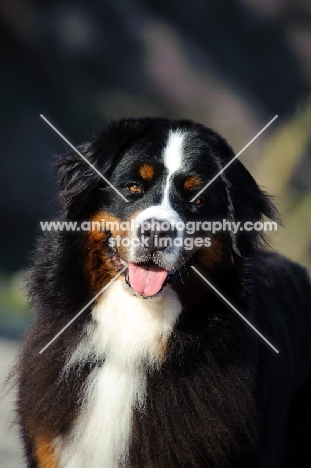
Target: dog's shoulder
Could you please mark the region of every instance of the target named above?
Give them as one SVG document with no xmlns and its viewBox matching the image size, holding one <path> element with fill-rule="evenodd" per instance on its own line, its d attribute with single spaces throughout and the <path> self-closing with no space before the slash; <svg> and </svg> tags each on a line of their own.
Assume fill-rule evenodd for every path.
<svg viewBox="0 0 311 468">
<path fill-rule="evenodd" d="M 280 385 L 286 383 L 294 389 L 298 389 L 303 386 L 311 371 L 310 339 L 311 331 L 311 283 L 307 270 L 302 266 L 279 254 L 271 252 L 258 252 L 253 264 L 254 284 L 254 293 L 258 326 L 266 335 L 272 339 L 279 349 L 279 355 L 273 366 L 269 357 L 269 366 L 264 369 L 266 374 L 268 368 L 277 375 L 284 375 L 280 379 Z"/>
<path fill-rule="evenodd" d="M 290 296 L 292 301 L 304 300 L 310 303 L 311 295 L 311 284 L 309 275 L 307 270 L 301 265 L 280 254 L 273 252 L 259 250 L 252 261 L 252 268 L 254 275 L 257 278 L 258 286 L 261 282 L 261 286 L 265 285 L 267 290 L 272 289 L 274 294 L 278 293 L 279 297 Z"/>
</svg>

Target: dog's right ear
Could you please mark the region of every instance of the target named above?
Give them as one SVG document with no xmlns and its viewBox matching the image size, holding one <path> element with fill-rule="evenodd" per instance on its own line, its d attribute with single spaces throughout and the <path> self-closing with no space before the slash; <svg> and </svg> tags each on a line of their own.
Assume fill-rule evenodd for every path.
<svg viewBox="0 0 311 468">
<path fill-rule="evenodd" d="M 56 169 L 58 188 L 58 192 L 57 201 L 60 206 L 61 214 L 70 219 L 77 217 L 83 211 L 100 181 L 100 177 L 96 173 L 77 153 L 73 152 L 62 156 L 57 156 L 57 161 L 53 165 Z M 93 165 L 93 153 L 90 142 L 77 147 L 78 151 L 89 160 Z"/>
</svg>

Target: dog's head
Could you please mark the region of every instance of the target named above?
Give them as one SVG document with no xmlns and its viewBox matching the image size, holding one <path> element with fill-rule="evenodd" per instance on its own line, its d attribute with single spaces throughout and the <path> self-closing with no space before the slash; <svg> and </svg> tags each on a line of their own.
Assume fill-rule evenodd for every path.
<svg viewBox="0 0 311 468">
<path fill-rule="evenodd" d="M 265 216 L 272 218 L 274 214 L 273 207 L 244 166 L 236 159 L 226 170 L 221 170 L 235 157 L 232 149 L 220 135 L 202 125 L 185 120 L 171 121 L 164 119 L 145 118 L 121 120 L 107 125 L 101 133 L 90 142 L 79 147 L 80 151 L 117 190 L 108 185 L 79 155 L 72 153 L 60 159 L 57 165 L 60 185 L 59 197 L 63 213 L 67 219 L 88 221 L 88 255 L 93 257 L 91 269 L 100 268 L 100 258 L 118 270 L 127 265 L 127 280 L 131 288 L 138 294 L 154 297 L 168 280 L 182 275 L 186 265 L 194 256 L 201 256 L 206 264 L 211 266 L 220 259 L 225 249 L 229 258 L 251 256 L 258 243 L 261 233 L 254 229 L 247 231 L 243 230 L 244 222 L 255 223 Z M 219 229 L 225 220 L 231 223 L 242 223 L 227 226 L 227 230 Z M 200 190 L 220 173 L 218 177 L 195 199 Z"/>
</svg>

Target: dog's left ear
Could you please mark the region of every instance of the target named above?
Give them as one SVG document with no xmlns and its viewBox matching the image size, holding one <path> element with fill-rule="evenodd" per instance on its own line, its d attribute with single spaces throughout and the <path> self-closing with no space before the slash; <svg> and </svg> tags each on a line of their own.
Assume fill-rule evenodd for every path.
<svg viewBox="0 0 311 468">
<path fill-rule="evenodd" d="M 240 161 L 236 160 L 221 175 L 225 188 L 227 200 L 227 220 L 235 223 L 240 222 L 240 229 L 235 233 L 231 230 L 230 234 L 232 242 L 232 247 L 236 254 L 240 256 L 246 257 L 250 256 L 259 243 L 264 240 L 264 231 L 255 229 L 245 230 L 245 223 L 249 221 L 248 228 L 254 225 L 258 221 L 263 221 L 265 217 L 274 220 L 278 220 L 278 212 L 268 195 L 260 189 L 257 183 Z"/>
<path fill-rule="evenodd" d="M 261 190 L 254 179 L 242 163 L 237 158 L 229 167 L 222 172 L 220 176 L 222 180 L 226 195 L 227 201 L 227 219 L 231 222 L 240 222 L 240 229 L 235 233 L 231 230 L 230 233 L 232 243 L 232 247 L 235 253 L 240 256 L 247 257 L 252 254 L 260 242 L 264 240 L 264 231 L 255 229 L 247 230 L 245 228 L 244 223 L 249 222 L 248 227 L 259 221 L 263 221 L 264 217 L 277 221 L 279 220 L 278 211 L 267 194 Z M 234 158 L 235 154 L 231 148 L 224 139 L 220 138 L 217 143 L 217 148 L 214 147 L 214 152 L 215 160 L 219 171 Z"/>
</svg>

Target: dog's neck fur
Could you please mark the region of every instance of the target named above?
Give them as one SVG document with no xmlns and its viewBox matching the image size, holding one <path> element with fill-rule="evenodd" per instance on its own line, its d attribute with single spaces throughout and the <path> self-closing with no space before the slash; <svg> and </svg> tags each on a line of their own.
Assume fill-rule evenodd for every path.
<svg viewBox="0 0 311 468">
<path fill-rule="evenodd" d="M 166 346 L 174 325 L 181 311 L 181 305 L 175 292 L 170 288 L 166 288 L 158 298 L 146 299 L 129 294 L 124 283 L 120 280 L 111 285 L 92 311 L 93 319 L 88 326 L 86 336 L 78 346 L 63 370 L 66 374 L 77 362 L 81 365 L 90 359 L 103 360 L 103 365 L 94 370 L 89 376 L 85 386 L 85 394 L 80 417 L 70 434 L 64 439 L 59 438 L 55 441 L 61 468 L 82 468 L 86 466 L 116 468 L 126 464 L 128 454 L 131 432 L 133 410 L 144 407 L 146 388 L 146 369 L 159 366 L 164 355 Z"/>
</svg>

